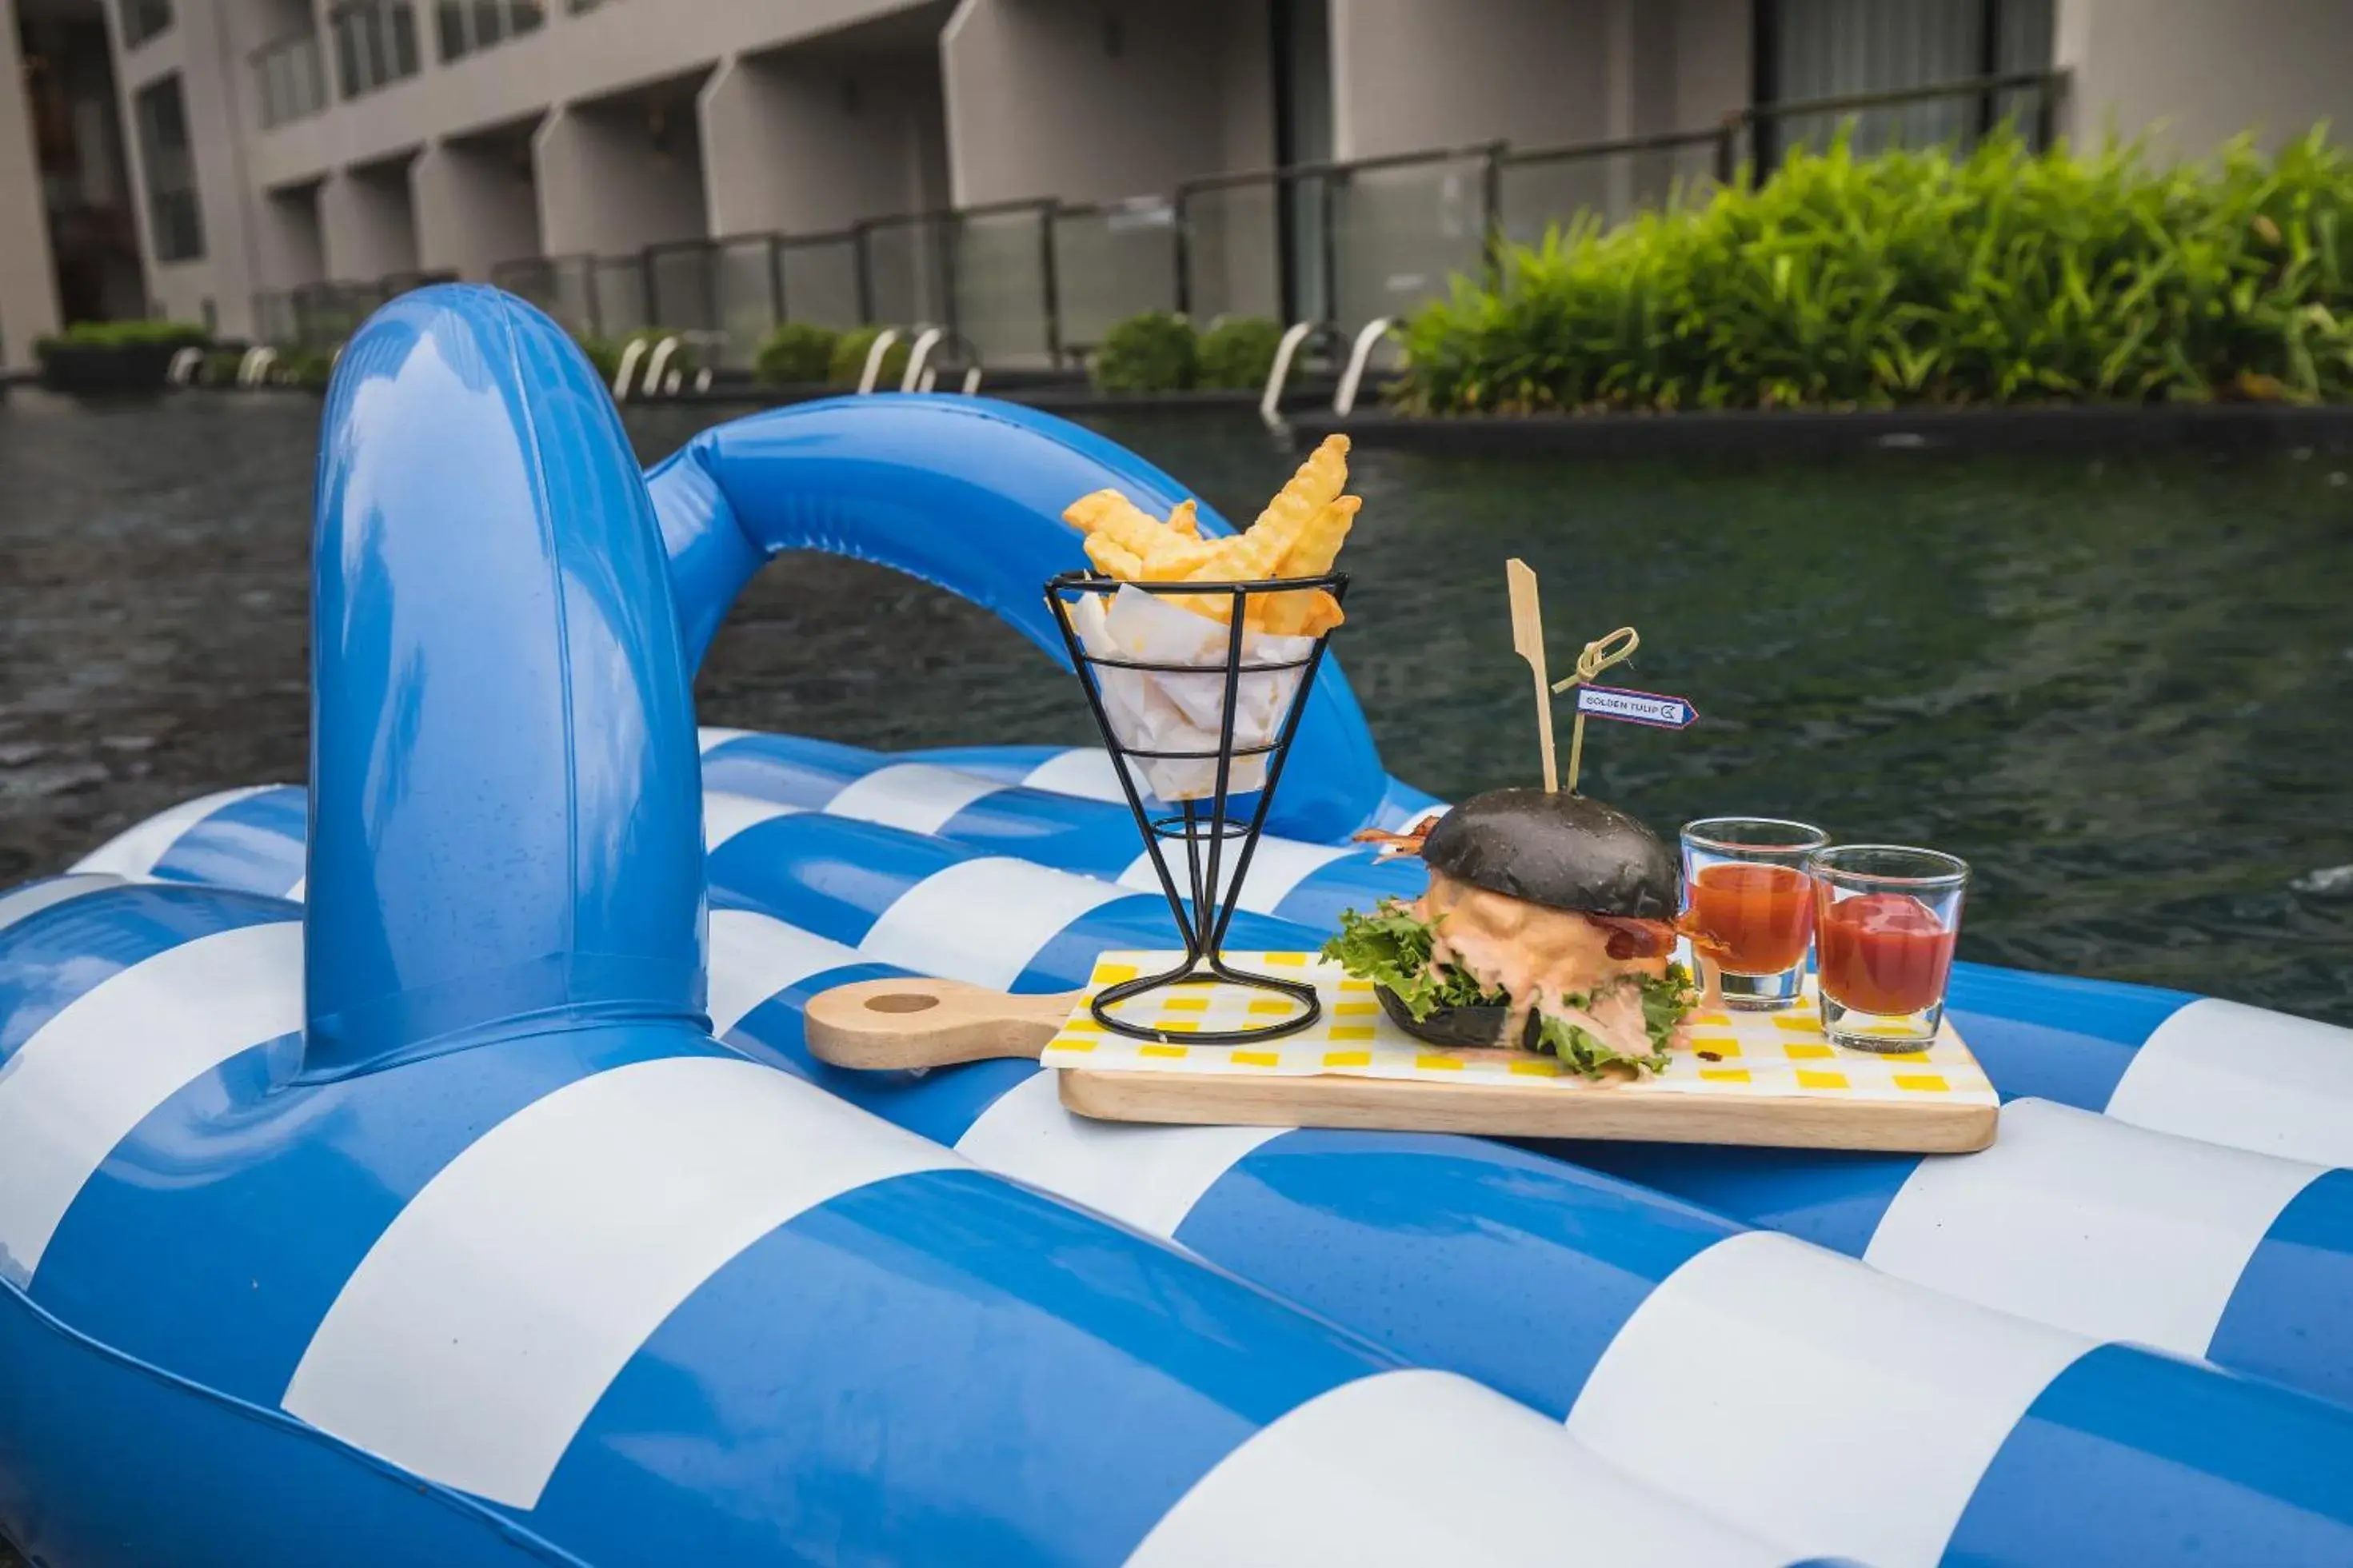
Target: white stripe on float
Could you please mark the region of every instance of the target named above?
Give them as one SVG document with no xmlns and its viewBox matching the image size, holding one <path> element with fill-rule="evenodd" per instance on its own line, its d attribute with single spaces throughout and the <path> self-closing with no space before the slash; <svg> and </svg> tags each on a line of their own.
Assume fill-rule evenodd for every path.
<svg viewBox="0 0 2353 1568">
<path fill-rule="evenodd" d="M 1240 909 L 1270 915 L 1308 877 L 1324 867 L 1352 853 L 1348 847 L 1326 846 L 1270 837 L 1262 837 L 1251 860 L 1249 876 L 1238 900 Z M 1163 890 L 1148 850 L 1133 861 L 1118 879 L 1121 886 L 1157 893 Z M 1231 844 L 1221 859 L 1220 878 L 1230 882 L 1230 870 L 1240 846 Z M 1171 857 L 1172 875 L 1182 864 L 1181 856 Z M 1179 892 L 1187 890 L 1180 879 Z"/>
<path fill-rule="evenodd" d="M 290 901 L 301 902 L 305 900 L 307 889 L 307 875 L 298 879 L 282 897 Z"/>
<path fill-rule="evenodd" d="M 697 730 L 699 753 L 707 754 L 718 746 L 754 732 L 744 729 L 702 726 Z"/>
<path fill-rule="evenodd" d="M 710 914 L 709 1012 L 714 1036 L 724 1036 L 748 1014 L 782 991 L 814 974 L 863 962 L 856 950 L 764 914 L 741 910 L 712 910 Z"/>
<path fill-rule="evenodd" d="M 0 1068 L 0 1276 L 29 1283 L 55 1231 L 79 1192 L 123 1138 L 186 1083 L 239 1053 L 302 1027 L 301 925 L 280 921 L 199 937 L 117 973 L 69 1004 L 39 1028 Z"/>
<path fill-rule="evenodd" d="M 707 852 L 712 851 L 744 831 L 777 817 L 798 814 L 802 808 L 727 792 L 711 791 L 703 795 L 703 829 Z"/>
<path fill-rule="evenodd" d="M 957 1152 L 983 1167 L 1091 1207 L 1155 1237 L 1170 1238 L 1202 1194 L 1252 1150 L 1289 1130 L 1276 1127 L 1150 1126 L 1094 1121 L 1076 1116 L 1060 1104 L 1058 1072 L 1041 1071 L 1008 1090 L 983 1111 L 954 1145 Z"/>
<path fill-rule="evenodd" d="M 2025 1098 L 2003 1107 L 1998 1142 L 1981 1154 L 1926 1158 L 1899 1191 L 1864 1253 L 1864 1261 L 1891 1274 L 1971 1300 L 2102 1338 L 2128 1340 L 2202 1357 L 2251 1255 L 2283 1209 L 2323 1168 L 2154 1132 L 2076 1109 Z"/>
<path fill-rule="evenodd" d="M 1679 1268 L 1644 1300 L 1603 1354 L 1567 1417 L 1567 1430 L 1604 1458 L 1665 1489 L 1695 1489 L 1721 1516 L 1810 1556 L 1848 1557 L 1883 1568 L 1931 1568 L 1989 1463 L 2036 1396 L 2092 1344 L 2079 1336 L 1947 1297 L 1781 1235 L 1752 1231 L 1720 1241 Z"/>
<path fill-rule="evenodd" d="M 125 879 L 110 873 L 69 873 L 26 885 L 0 895 L 0 931 L 4 931 L 39 911 L 102 889 L 124 885 Z"/>
<path fill-rule="evenodd" d="M 1678 1568 L 1759 1568 L 1786 1562 L 1788 1553 L 1723 1527 L 1686 1502 L 1669 1500 L 1614 1470 L 1542 1416 L 1464 1377 L 1437 1371 L 1406 1370 L 1364 1377 L 1307 1400 L 1245 1440 L 1184 1495 L 1126 1560 L 1127 1568 L 1288 1568 L 1311 1563 L 1389 1568 L 1477 1563 L 1508 1568 L 1578 1564 L 1674 1564 Z M 1715 1456 L 1704 1443 L 1686 1458 L 1704 1468 Z"/>
<path fill-rule="evenodd" d="M 900 1174 L 956 1165 L 955 1155 L 833 1099 L 792 1076 L 739 1059 L 694 1056 L 624 1065 L 556 1089 L 485 1132 L 411 1199 L 350 1277 L 314 1334 L 285 1393 L 283 1408 L 314 1426 L 418 1475 L 512 1507 L 530 1508 L 603 1393 L 654 1330 L 727 1262 L 773 1229 L 849 1190 Z"/>
<path fill-rule="evenodd" d="M 2337 1166 L 2353 1165 L 2353 1030 L 2228 1001 L 2208 998 L 2189 1003 L 2164 1020 L 2137 1050 L 2105 1107 L 2107 1115 L 2138 1126 L 2266 1153 Z"/>
<path fill-rule="evenodd" d="M 1082 748 L 1063 752 L 1035 766 L 1020 782 L 1029 787 L 1095 800 L 1124 802 L 1125 796 L 1109 753 L 1104 750 Z"/>
<path fill-rule="evenodd" d="M 254 785 L 221 791 L 180 804 L 142 821 L 93 850 L 69 868 L 73 872 L 103 872 L 131 879 L 144 879 L 184 835 L 212 814 L 235 802 L 278 786 Z"/>
<path fill-rule="evenodd" d="M 1009 787 L 999 781 L 932 763 L 916 763 L 884 765 L 849 783 L 823 808 L 826 814 L 871 822 L 925 835 L 937 835 L 947 822 L 968 805 Z"/>
<path fill-rule="evenodd" d="M 1081 917 L 1102 905 L 1134 896 L 1129 889 L 1011 858 L 986 857 L 944 868 L 913 886 L 885 910 L 858 946 L 867 957 L 918 972 L 1008 991 L 1042 948 Z"/>
</svg>

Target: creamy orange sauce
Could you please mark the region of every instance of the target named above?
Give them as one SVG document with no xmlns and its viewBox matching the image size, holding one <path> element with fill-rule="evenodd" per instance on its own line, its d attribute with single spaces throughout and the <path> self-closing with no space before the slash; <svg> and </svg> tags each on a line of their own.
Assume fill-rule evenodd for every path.
<svg viewBox="0 0 2353 1568">
<path fill-rule="evenodd" d="M 1616 1052 L 1637 1057 L 1651 1053 L 1637 986 L 1609 984 L 1636 976 L 1662 977 L 1670 960 L 1664 952 L 1650 958 L 1615 959 L 1607 952 L 1611 933 L 1579 912 L 1556 910 L 1463 884 L 1433 869 L 1428 890 L 1413 908 L 1416 914 L 1433 928 L 1432 963 L 1455 964 L 1486 988 L 1508 993 L 1512 1005 L 1500 1042 L 1517 1046 L 1531 1009 L 1584 1028 Z M 1590 997 L 1590 1007 L 1574 1007 L 1565 998 Z"/>
</svg>

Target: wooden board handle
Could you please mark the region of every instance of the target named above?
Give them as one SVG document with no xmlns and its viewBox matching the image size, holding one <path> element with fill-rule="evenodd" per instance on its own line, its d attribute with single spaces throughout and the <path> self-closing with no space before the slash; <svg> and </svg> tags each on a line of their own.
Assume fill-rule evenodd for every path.
<svg viewBox="0 0 2353 1568">
<path fill-rule="evenodd" d="M 805 1012 L 807 1043 L 812 1056 L 833 1066 L 867 1070 L 924 1068 L 993 1058 L 1036 1058 L 1085 997 L 1084 992 L 1016 996 L 956 981 L 906 977 L 869 981 L 832 988 L 809 1000 Z"/>
</svg>

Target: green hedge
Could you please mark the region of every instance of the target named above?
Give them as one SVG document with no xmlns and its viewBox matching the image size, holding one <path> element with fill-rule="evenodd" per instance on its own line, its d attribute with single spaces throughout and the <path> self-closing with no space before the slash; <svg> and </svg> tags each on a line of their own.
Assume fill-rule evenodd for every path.
<svg viewBox="0 0 2353 1568">
<path fill-rule="evenodd" d="M 1098 390 L 1123 392 L 1153 392 L 1191 389 L 1197 380 L 1199 344 L 1190 322 L 1183 315 L 1153 310 L 1120 321 L 1108 330 L 1091 363 L 1091 377 Z"/>
<path fill-rule="evenodd" d="M 1276 321 L 1264 317 L 1236 317 L 1217 321 L 1198 340 L 1197 384 L 1200 387 L 1260 391 L 1266 385 L 1279 348 L 1283 328 Z"/>
<path fill-rule="evenodd" d="M 2158 166 L 2137 146 L 2037 155 L 2006 134 L 1961 157 L 1940 150 L 1854 157 L 1842 141 L 1821 154 L 1794 153 L 1770 179 L 1604 230 L 1588 224 L 1504 255 L 1498 291 L 1458 280 L 1451 299 L 1425 307 L 1409 325 L 1402 405 L 1424 413 L 1522 413 L 1539 410 L 1723 408 L 2232 398 L 2334 400 L 2353 395 L 2353 167 L 2316 132 L 2269 158 L 2236 142 L 2209 166 Z"/>
<path fill-rule="evenodd" d="M 832 359 L 840 335 L 830 329 L 804 322 L 785 322 L 777 326 L 763 340 L 755 357 L 754 374 L 760 382 L 772 384 L 822 383 L 829 379 Z"/>
<path fill-rule="evenodd" d="M 74 322 L 61 334 L 38 338 L 33 345 L 37 357 L 59 345 L 78 347 L 166 347 L 204 346 L 211 341 L 208 333 L 200 325 L 160 320 L 138 319 L 119 321 Z"/>
<path fill-rule="evenodd" d="M 288 351 L 269 366 L 269 377 L 275 384 L 311 390 L 323 390 L 329 384 L 335 362 L 335 351 L 296 347 Z"/>
<path fill-rule="evenodd" d="M 834 343 L 826 379 L 838 384 L 855 385 L 860 378 L 873 343 L 886 328 L 868 325 L 841 334 Z M 895 391 L 904 374 L 912 345 L 904 330 L 885 354 L 876 389 Z"/>
</svg>

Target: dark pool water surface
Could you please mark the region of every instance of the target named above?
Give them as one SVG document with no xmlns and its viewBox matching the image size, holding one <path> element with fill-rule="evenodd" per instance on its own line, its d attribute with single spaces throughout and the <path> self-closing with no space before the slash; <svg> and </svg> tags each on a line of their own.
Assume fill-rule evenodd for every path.
<svg viewBox="0 0 2353 1568">
<path fill-rule="evenodd" d="M 1362 452 L 1353 465 L 1365 509 L 1348 552 L 1351 621 L 1336 644 L 1393 771 L 1447 797 L 1538 776 L 1528 679 L 1510 650 L 1501 563 L 1518 553 L 1541 574 L 1557 668 L 1585 638 L 1631 622 L 1644 643 L 1624 682 L 1691 697 L 1704 717 L 1683 734 L 1594 725 L 1586 785 L 1669 831 L 1690 816 L 1734 812 L 1803 816 L 1846 838 L 1917 842 L 1957 852 L 1977 868 L 1962 951 L 1979 960 L 2180 986 L 2353 1024 L 2353 492 L 2341 458 L 1960 460 L 1908 453 L 1846 462 L 1493 462 Z M 90 409 L 21 392 L 0 406 L 0 884 L 57 869 L 113 830 L 185 797 L 233 784 L 301 778 L 306 763 L 306 536 L 318 405 L 309 398 L 186 395 L 158 405 Z M 799 556 L 777 563 L 749 590 L 700 677 L 704 721 L 794 731 L 884 749 L 983 741 L 1090 741 L 1075 686 L 987 614 L 877 568 Z M 1101 424 L 1245 521 L 1296 460 L 1248 422 L 1193 416 Z M 643 458 L 670 451 L 708 416 L 666 409 L 629 416 Z"/>
</svg>

